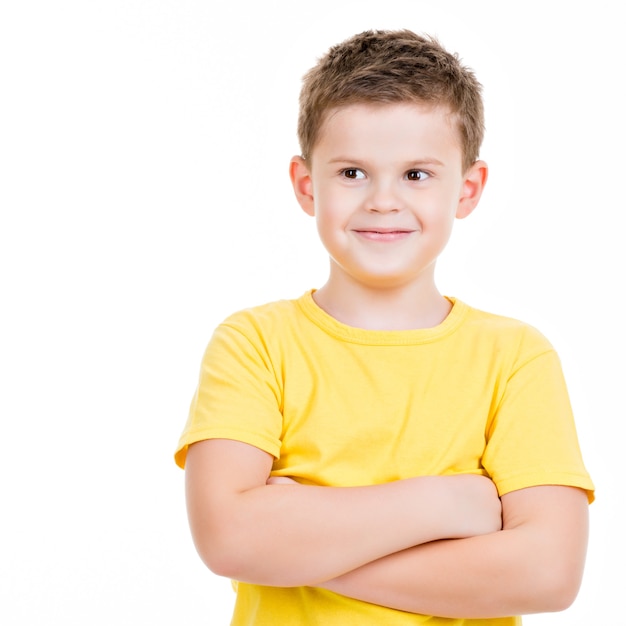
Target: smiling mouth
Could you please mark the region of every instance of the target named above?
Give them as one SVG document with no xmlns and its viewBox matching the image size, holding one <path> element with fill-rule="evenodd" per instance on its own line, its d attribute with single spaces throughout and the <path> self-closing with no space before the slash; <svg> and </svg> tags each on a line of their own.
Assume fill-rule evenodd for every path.
<svg viewBox="0 0 626 626">
<path fill-rule="evenodd" d="M 400 233 L 408 234 L 415 231 L 411 229 L 386 228 L 369 228 L 367 229 L 353 229 L 358 233 L 363 233 L 386 234 L 402 234 Z"/>
<path fill-rule="evenodd" d="M 407 237 L 416 231 L 408 229 L 391 229 L 384 228 L 380 229 L 355 229 L 354 232 L 362 238 L 374 241 L 396 241 Z"/>
</svg>

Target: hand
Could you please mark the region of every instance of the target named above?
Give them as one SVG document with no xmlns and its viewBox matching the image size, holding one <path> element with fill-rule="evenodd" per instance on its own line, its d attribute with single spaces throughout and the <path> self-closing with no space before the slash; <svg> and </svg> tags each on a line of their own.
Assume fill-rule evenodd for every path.
<svg viewBox="0 0 626 626">
<path fill-rule="evenodd" d="M 502 529 L 502 507 L 495 485 L 488 477 L 474 474 L 460 474 L 441 477 L 449 488 L 444 492 L 450 500 L 452 506 L 450 519 L 455 521 L 455 534 L 449 538 L 459 538 L 492 533 Z"/>
</svg>

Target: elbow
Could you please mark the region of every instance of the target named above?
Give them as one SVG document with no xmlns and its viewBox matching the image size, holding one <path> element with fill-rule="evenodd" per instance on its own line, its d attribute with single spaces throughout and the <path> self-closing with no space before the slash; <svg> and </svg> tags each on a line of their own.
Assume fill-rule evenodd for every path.
<svg viewBox="0 0 626 626">
<path fill-rule="evenodd" d="M 548 607 L 544 610 L 552 612 L 557 612 L 565 610 L 573 604 L 579 592 L 581 581 L 581 577 L 570 572 L 555 580 L 550 591 L 549 596 L 546 600 Z"/>
<path fill-rule="evenodd" d="M 205 565 L 210 571 L 219 576 L 238 580 L 245 579 L 245 560 L 240 550 L 231 547 L 231 542 L 223 538 L 211 537 L 201 538 L 195 539 L 194 543 L 198 554 Z"/>
<path fill-rule="evenodd" d="M 196 541 L 196 549 L 205 566 L 213 573 L 219 576 L 243 582 L 260 585 L 285 587 L 300 586 L 308 583 L 303 581 L 301 575 L 295 575 L 274 563 L 252 546 L 243 538 L 227 533 L 223 535 L 210 537 L 203 541 Z"/>
<path fill-rule="evenodd" d="M 237 566 L 230 555 L 216 553 L 214 550 L 198 549 L 198 553 L 205 566 L 213 573 L 219 576 L 236 579 Z"/>
<path fill-rule="evenodd" d="M 237 580 L 248 580 L 247 570 L 251 564 L 250 554 L 252 550 L 249 539 L 250 535 L 249 529 L 244 525 L 235 522 L 232 518 L 219 515 L 190 516 L 190 526 L 193 542 L 197 553 L 201 560 L 208 569 L 216 575 Z"/>
<path fill-rule="evenodd" d="M 535 579 L 536 583 L 533 587 L 532 597 L 528 598 L 533 606 L 531 612 L 537 613 L 542 612 L 557 612 L 564 611 L 572 605 L 578 595 L 582 578 L 582 572 L 576 568 L 564 567 L 546 567 Z"/>
</svg>

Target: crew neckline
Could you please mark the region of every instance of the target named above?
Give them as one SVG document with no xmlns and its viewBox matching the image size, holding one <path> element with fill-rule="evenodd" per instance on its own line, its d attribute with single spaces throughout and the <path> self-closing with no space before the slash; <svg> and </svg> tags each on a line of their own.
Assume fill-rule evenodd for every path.
<svg viewBox="0 0 626 626">
<path fill-rule="evenodd" d="M 453 297 L 444 296 L 452 303 L 452 308 L 444 320 L 436 326 L 429 328 L 405 330 L 371 330 L 350 326 L 339 321 L 322 309 L 313 298 L 313 293 L 317 290 L 311 289 L 303 294 L 296 302 L 308 319 L 331 336 L 348 342 L 369 345 L 407 345 L 433 342 L 454 332 L 462 322 L 469 310 L 468 305 Z"/>
</svg>

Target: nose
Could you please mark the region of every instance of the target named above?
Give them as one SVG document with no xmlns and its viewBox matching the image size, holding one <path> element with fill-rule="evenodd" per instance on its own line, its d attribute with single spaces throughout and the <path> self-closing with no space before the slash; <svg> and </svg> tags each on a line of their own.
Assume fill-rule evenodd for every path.
<svg viewBox="0 0 626 626">
<path fill-rule="evenodd" d="M 402 204 L 398 191 L 391 181 L 381 180 L 370 186 L 370 193 L 367 200 L 366 207 L 368 211 L 378 213 L 387 213 L 400 211 Z"/>
</svg>

